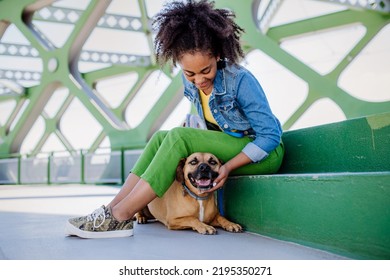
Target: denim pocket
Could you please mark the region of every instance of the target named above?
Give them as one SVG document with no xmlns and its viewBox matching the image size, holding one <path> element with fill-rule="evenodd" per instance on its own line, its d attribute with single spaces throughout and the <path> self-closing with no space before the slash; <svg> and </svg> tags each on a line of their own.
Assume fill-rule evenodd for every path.
<svg viewBox="0 0 390 280">
<path fill-rule="evenodd" d="M 245 117 L 239 108 L 239 106 L 234 102 L 236 101 L 227 101 L 218 105 L 219 110 L 225 119 L 230 121 L 235 125 L 231 125 L 236 129 L 243 130 L 247 129 L 249 124 Z"/>
</svg>

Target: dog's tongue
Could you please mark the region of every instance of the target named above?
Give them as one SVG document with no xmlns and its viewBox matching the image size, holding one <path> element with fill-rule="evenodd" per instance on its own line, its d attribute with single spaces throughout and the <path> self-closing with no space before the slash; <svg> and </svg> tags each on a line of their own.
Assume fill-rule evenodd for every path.
<svg viewBox="0 0 390 280">
<path fill-rule="evenodd" d="M 200 186 L 204 186 L 202 187 L 206 186 L 209 186 L 211 184 L 211 180 L 209 179 L 199 179 L 197 180 L 196 181 L 197 185 Z"/>
</svg>

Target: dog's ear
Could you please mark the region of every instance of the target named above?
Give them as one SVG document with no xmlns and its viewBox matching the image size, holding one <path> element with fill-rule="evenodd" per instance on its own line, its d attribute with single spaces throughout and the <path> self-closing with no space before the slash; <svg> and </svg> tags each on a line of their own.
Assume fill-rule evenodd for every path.
<svg viewBox="0 0 390 280">
<path fill-rule="evenodd" d="M 181 159 L 177 167 L 176 172 L 176 180 L 180 182 L 180 183 L 184 182 L 184 167 L 186 160 L 186 158 L 182 158 L 184 159 Z"/>
<path fill-rule="evenodd" d="M 224 164 L 224 161 L 220 160 L 222 159 L 217 158 L 221 166 Z"/>
</svg>

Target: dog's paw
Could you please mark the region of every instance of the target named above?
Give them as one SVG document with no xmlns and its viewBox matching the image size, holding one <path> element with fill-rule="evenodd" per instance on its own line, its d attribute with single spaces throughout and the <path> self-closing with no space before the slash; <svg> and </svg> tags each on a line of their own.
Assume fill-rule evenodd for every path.
<svg viewBox="0 0 390 280">
<path fill-rule="evenodd" d="M 136 221 L 137 221 L 138 224 L 146 224 L 148 219 L 146 219 L 148 218 L 144 216 L 139 213 L 137 213 L 135 214 L 133 219 Z"/>
<path fill-rule="evenodd" d="M 205 225 L 200 226 L 194 229 L 198 232 L 198 233 L 206 235 L 215 235 L 217 232 L 217 230 L 212 226 L 204 224 Z"/>
<path fill-rule="evenodd" d="M 224 227 L 225 230 L 230 232 L 239 233 L 237 232 L 242 232 L 243 230 L 241 226 L 241 225 L 234 223 L 230 223 Z"/>
</svg>

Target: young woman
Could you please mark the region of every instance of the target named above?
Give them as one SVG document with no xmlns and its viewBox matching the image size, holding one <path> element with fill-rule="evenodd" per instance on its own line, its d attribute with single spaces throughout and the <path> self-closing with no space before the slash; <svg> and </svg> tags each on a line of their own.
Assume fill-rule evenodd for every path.
<svg viewBox="0 0 390 280">
<path fill-rule="evenodd" d="M 281 142 L 282 129 L 278 120 L 273 114 L 260 84 L 250 72 L 238 64 L 240 58 L 245 57 L 238 40 L 243 30 L 233 20 L 235 16 L 233 12 L 215 8 L 213 2 L 202 0 L 184 2 L 180 1 L 167 3 L 162 11 L 156 15 L 154 23 L 157 33 L 155 41 L 156 60 L 162 65 L 170 61 L 175 65 L 179 65 L 183 72 L 184 94 L 194 105 L 200 117 L 207 125 L 207 130 L 185 127 L 178 127 L 168 131 L 159 131 L 151 138 L 120 191 L 108 205 L 99 208 L 89 215 L 70 219 L 67 224 L 67 234 L 88 238 L 132 236 L 133 232 L 133 215 L 155 198 L 164 194 L 175 178 L 175 173 L 178 162 L 194 152 L 211 152 L 226 163 L 221 167 L 215 186 L 208 191 L 212 192 L 222 187 L 229 175 L 269 174 L 277 172 L 281 164 L 284 152 Z"/>
</svg>

